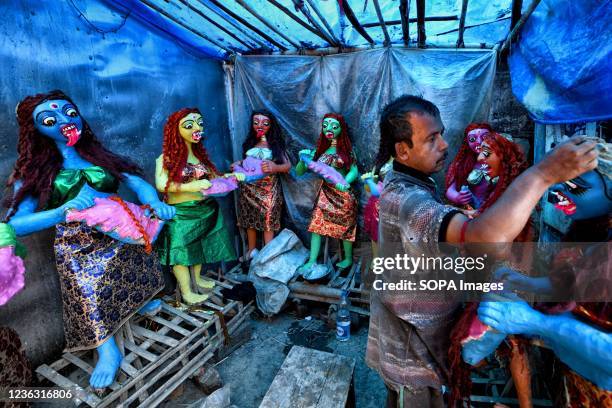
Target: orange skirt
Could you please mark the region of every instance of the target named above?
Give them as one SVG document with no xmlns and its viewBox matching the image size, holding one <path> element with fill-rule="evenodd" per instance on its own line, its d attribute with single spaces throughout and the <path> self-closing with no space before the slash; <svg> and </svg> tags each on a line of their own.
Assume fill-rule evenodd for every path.
<svg viewBox="0 0 612 408">
<path fill-rule="evenodd" d="M 243 228 L 247 229 L 251 228 L 260 231 L 276 231 L 280 230 L 280 221 L 283 202 L 282 199 L 282 192 L 280 180 L 277 175 L 271 175 L 252 183 L 240 183 L 238 207 L 238 225 Z"/>
<path fill-rule="evenodd" d="M 358 207 L 356 199 L 352 191 L 342 192 L 329 183 L 323 182 L 319 190 L 308 229 L 309 232 L 330 237 L 354 242 L 356 236 L 357 214 Z"/>
</svg>

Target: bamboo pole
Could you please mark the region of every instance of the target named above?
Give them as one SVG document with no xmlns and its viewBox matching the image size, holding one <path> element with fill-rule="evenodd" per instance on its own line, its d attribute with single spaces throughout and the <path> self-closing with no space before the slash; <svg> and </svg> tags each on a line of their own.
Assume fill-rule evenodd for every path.
<svg viewBox="0 0 612 408">
<path fill-rule="evenodd" d="M 246 10 L 265 25 L 267 27 L 276 34 L 292 45 L 294 48 L 298 49 L 302 48 L 301 45 L 294 41 L 284 34 L 281 31 L 265 18 L 258 13 L 243 0 L 236 0 L 236 2 L 242 6 Z"/>
<path fill-rule="evenodd" d="M 305 22 L 287 8 L 275 0 L 268 0 L 268 2 L 272 4 L 276 7 L 282 11 L 288 16 L 310 32 L 316 35 L 325 41 L 331 44 L 333 41 L 328 37 L 322 31 L 312 27 L 312 26 Z"/>
<path fill-rule="evenodd" d="M 209 5 L 202 0 L 196 0 L 200 5 L 206 8 L 210 11 L 214 13 L 230 25 L 237 33 L 242 35 L 252 41 L 258 44 L 259 47 L 265 47 L 265 45 L 262 41 L 255 37 L 255 35 L 244 30 L 241 26 L 234 22 L 225 18 L 220 12 Z"/>
<path fill-rule="evenodd" d="M 311 0 L 307 0 L 310 6 L 321 21 L 327 30 L 329 35 L 334 41 L 337 45 L 339 42 L 334 33 L 331 27 L 325 18 L 325 17 L 320 11 L 316 4 Z"/>
<path fill-rule="evenodd" d="M 325 30 L 313 17 L 305 6 L 302 0 L 293 0 L 295 7 L 306 16 L 307 20 L 314 26 L 327 38 L 326 40 L 331 45 L 335 47 L 339 47 L 339 44 L 335 38 L 332 32 L 331 37 Z"/>
<path fill-rule="evenodd" d="M 382 13 L 378 0 L 373 0 L 375 9 L 381 26 L 382 28 L 385 39 L 383 45 L 385 46 L 389 46 L 391 42 L 389 34 Z"/>
<path fill-rule="evenodd" d="M 409 30 L 409 11 L 410 5 L 408 0 L 400 0 L 400 5 L 399 7 L 401 20 L 402 30 L 402 35 L 404 46 L 408 46 L 410 41 Z"/>
<path fill-rule="evenodd" d="M 457 16 L 433 16 L 429 17 L 425 17 L 424 22 L 436 21 L 455 21 L 459 19 Z M 374 22 L 370 23 L 366 23 L 362 24 L 362 27 L 367 28 L 377 27 L 380 26 L 380 22 Z M 402 24 L 402 20 L 391 20 L 384 23 L 389 26 Z M 409 18 L 406 22 L 412 23 L 417 22 L 417 18 Z M 457 32 L 457 29 L 452 30 Z"/>
<path fill-rule="evenodd" d="M 425 17 L 425 0 L 416 0 L 417 10 L 417 33 L 418 31 L 417 39 L 417 43 L 419 48 L 425 48 L 426 44 L 426 40 Z"/>
<path fill-rule="evenodd" d="M 174 23 L 189 31 L 195 35 L 205 40 L 231 54 L 235 54 L 235 51 L 223 45 L 212 39 L 205 34 L 198 31 L 182 22 L 172 15 L 159 7 L 153 4 L 146 0 L 140 0 L 140 2 L 162 15 Z"/>
<path fill-rule="evenodd" d="M 342 9 L 343 9 L 346 16 L 352 25 L 359 34 L 367 41 L 372 45 L 376 44 L 359 22 L 349 4 L 348 0 L 342 0 L 341 5 Z"/>
<path fill-rule="evenodd" d="M 230 30 L 224 27 L 216 21 L 205 14 L 186 0 L 179 0 L 182 4 L 186 6 L 191 10 L 210 23 L 224 32 L 247 48 L 252 49 L 252 47 L 239 37 Z"/>
<path fill-rule="evenodd" d="M 266 40 L 278 48 L 282 51 L 286 51 L 289 49 L 284 46 L 274 39 L 235 13 L 226 7 L 217 0 L 208 0 L 214 5 L 227 14 Z"/>
<path fill-rule="evenodd" d="M 467 11 L 468 4 L 469 0 L 462 0 L 462 4 L 460 20 L 459 25 L 458 35 L 458 39 L 456 44 L 457 48 L 461 48 L 464 47 L 464 37 L 465 23 Z"/>
<path fill-rule="evenodd" d="M 516 25 L 512 30 L 504 42 L 500 50 L 500 54 L 505 53 L 509 48 L 512 42 L 517 36 L 521 29 L 528 19 L 540 2 L 542 0 L 533 0 L 529 7 L 526 11 L 521 17 Z"/>
</svg>

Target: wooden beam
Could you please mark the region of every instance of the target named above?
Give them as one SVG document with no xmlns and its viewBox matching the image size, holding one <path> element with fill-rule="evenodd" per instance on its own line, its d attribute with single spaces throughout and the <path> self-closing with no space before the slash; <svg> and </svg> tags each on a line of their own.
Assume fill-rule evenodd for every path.
<svg viewBox="0 0 612 408">
<path fill-rule="evenodd" d="M 252 49 L 252 47 L 239 37 L 230 30 L 224 27 L 216 21 L 205 14 L 202 11 L 195 7 L 186 0 L 179 0 L 182 4 L 188 7 L 188 8 L 213 25 L 218 28 L 238 42 L 243 45 L 247 48 Z"/>
<path fill-rule="evenodd" d="M 410 4 L 408 0 L 400 0 L 400 5 L 399 7 L 401 20 L 403 42 L 405 46 L 408 46 L 410 41 L 409 28 L 409 14 Z"/>
<path fill-rule="evenodd" d="M 298 10 L 304 14 L 309 22 L 314 26 L 325 36 L 327 41 L 333 46 L 337 47 L 340 45 L 334 37 L 330 37 L 328 33 L 325 30 L 313 17 L 305 6 L 303 0 L 293 0 L 293 3 L 297 10 Z"/>
<path fill-rule="evenodd" d="M 425 17 L 425 22 L 436 21 L 455 21 L 459 19 L 457 16 L 433 16 L 431 17 Z M 374 22 L 370 23 L 366 23 L 362 24 L 362 27 L 367 28 L 376 27 L 380 26 L 380 22 Z M 391 20 L 384 23 L 388 26 L 397 25 L 403 24 L 401 20 Z M 417 22 L 417 18 L 411 18 L 406 21 L 412 23 Z M 457 29 L 452 30 L 457 32 Z"/>
<path fill-rule="evenodd" d="M 516 25 L 511 31 L 504 42 L 500 50 L 501 54 L 505 53 L 509 48 L 512 42 L 517 36 L 521 29 L 535 9 L 541 0 L 533 0 L 529 7 L 526 11 L 521 17 Z"/>
<path fill-rule="evenodd" d="M 338 0 L 344 13 L 355 29 L 362 37 L 372 45 L 375 44 L 373 39 L 369 35 L 359 22 L 349 4 L 348 0 Z"/>
<path fill-rule="evenodd" d="M 265 25 L 267 27 L 290 44 L 297 49 L 303 48 L 302 46 L 288 37 L 284 34 L 275 26 L 265 18 L 258 13 L 252 8 L 243 0 L 236 0 L 236 2 L 242 6 L 246 10 Z"/>
<path fill-rule="evenodd" d="M 305 22 L 287 8 L 275 0 L 268 0 L 268 2 L 272 4 L 276 7 L 282 11 L 288 16 L 310 32 L 316 35 L 322 39 L 330 44 L 334 43 L 329 37 L 325 35 L 325 33 L 318 29 L 312 27 L 312 26 Z"/>
<path fill-rule="evenodd" d="M 228 19 L 216 9 L 212 7 L 206 3 L 202 0 L 196 0 L 199 4 L 214 13 L 226 22 L 238 33 L 258 44 L 259 47 L 265 47 L 266 45 L 258 38 L 252 33 L 248 32 L 242 28 L 239 24 L 233 21 Z"/>
<path fill-rule="evenodd" d="M 307 0 L 310 6 L 321 21 L 327 30 L 329 36 L 333 39 L 336 44 L 340 43 L 338 39 L 336 37 L 333 31 L 333 30 L 327 21 L 325 17 L 321 12 L 317 6 L 313 1 L 314 0 Z"/>
<path fill-rule="evenodd" d="M 462 5 L 459 25 L 458 34 L 458 39 L 456 44 L 457 48 L 462 48 L 465 46 L 463 36 L 464 38 L 465 23 L 467 11 L 468 3 L 469 0 L 462 0 Z"/>
<path fill-rule="evenodd" d="M 220 1 L 216 0 L 208 0 L 214 5 L 227 14 L 266 40 L 278 48 L 283 51 L 287 51 L 289 49 L 277 41 L 263 32 L 235 13 L 223 5 Z"/>
<path fill-rule="evenodd" d="M 217 47 L 222 49 L 231 54 L 235 54 L 237 52 L 223 45 L 212 39 L 205 34 L 198 31 L 178 19 L 159 7 L 153 4 L 146 0 L 140 0 L 140 2 L 162 15 L 174 23 L 189 31 L 195 35 L 211 43 Z"/>
<path fill-rule="evenodd" d="M 510 19 L 510 17 L 502 17 L 502 18 L 491 21 L 470 25 L 465 25 L 465 29 L 484 25 L 494 23 L 505 20 Z M 446 34 L 458 31 L 459 30 L 457 27 L 456 29 L 452 29 L 444 32 L 434 34 L 437 36 Z"/>
<path fill-rule="evenodd" d="M 521 16 L 522 10 L 523 0 L 513 0 L 512 5 L 511 23 L 510 28 L 511 30 L 515 27 L 519 20 Z"/>
<path fill-rule="evenodd" d="M 383 45 L 388 47 L 391 43 L 390 37 L 386 26 L 378 0 L 373 0 L 373 1 L 375 8 L 380 24 L 382 28 L 385 39 Z"/>
<path fill-rule="evenodd" d="M 417 43 L 419 48 L 425 48 L 426 42 L 425 16 L 425 0 L 416 0 L 417 10 L 417 32 L 418 30 L 417 39 Z"/>
</svg>

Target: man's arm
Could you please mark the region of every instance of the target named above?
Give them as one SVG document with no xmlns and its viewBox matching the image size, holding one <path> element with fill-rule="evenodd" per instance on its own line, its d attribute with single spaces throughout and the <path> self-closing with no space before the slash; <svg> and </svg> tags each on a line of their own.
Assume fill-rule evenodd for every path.
<svg viewBox="0 0 612 408">
<path fill-rule="evenodd" d="M 548 188 L 554 184 L 568 180 L 578 176 L 597 167 L 597 153 L 594 142 L 586 141 L 584 137 L 573 138 L 558 146 L 541 161 L 527 170 L 514 180 L 498 200 L 480 216 L 469 222 L 464 232 L 464 242 L 484 242 L 489 243 L 512 242 L 523 229 L 537 203 Z M 446 233 L 446 242 L 457 243 L 461 241 L 461 231 L 468 218 L 462 214 L 456 214 L 449 223 Z"/>
</svg>

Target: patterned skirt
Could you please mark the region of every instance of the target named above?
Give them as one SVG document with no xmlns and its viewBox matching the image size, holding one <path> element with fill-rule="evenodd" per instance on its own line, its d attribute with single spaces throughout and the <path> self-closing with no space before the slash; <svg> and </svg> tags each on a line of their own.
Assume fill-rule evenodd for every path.
<svg viewBox="0 0 612 408">
<path fill-rule="evenodd" d="M 160 261 L 164 265 L 181 265 L 188 266 L 232 260 L 236 258 L 234 248 L 228 232 L 224 224 L 223 217 L 218 204 L 215 200 L 210 198 L 204 200 L 183 202 L 175 205 L 177 215 L 171 220 L 167 221 L 156 242 Z"/>
<path fill-rule="evenodd" d="M 566 407 L 571 408 L 608 408 L 612 407 L 612 391 L 607 391 L 598 387 L 570 369 L 566 368 L 564 373 L 564 377 L 566 390 Z"/>
<path fill-rule="evenodd" d="M 25 355 L 24 349 L 18 334 L 12 328 L 0 326 L 0 389 L 12 387 L 23 387 L 32 386 L 32 375 L 31 366 Z M 29 404 L 19 403 L 12 404 L 7 402 L 6 406 L 29 406 Z"/>
<path fill-rule="evenodd" d="M 354 242 L 356 236 L 357 214 L 358 206 L 356 198 L 351 190 L 344 192 L 337 190 L 331 183 L 323 182 L 319 190 L 308 229 L 309 232 L 330 237 Z"/>
<path fill-rule="evenodd" d="M 62 292 L 64 329 L 67 351 L 85 350 L 97 347 L 115 333 L 117 329 L 165 286 L 158 261 L 154 255 L 145 253 L 144 246 L 127 244 L 116 240 L 81 223 L 72 222 L 57 225 L 54 249 Z"/>
<path fill-rule="evenodd" d="M 373 242 L 378 242 L 378 235 L 379 213 L 379 197 L 371 196 L 370 197 L 364 209 L 364 229 L 365 231 Z"/>
<path fill-rule="evenodd" d="M 252 183 L 241 183 L 240 186 L 238 208 L 238 225 L 243 228 L 249 229 L 250 228 L 260 231 L 276 231 L 280 230 L 280 221 L 283 202 L 280 178 L 276 175 L 271 175 Z"/>
</svg>

